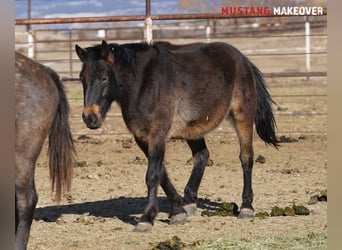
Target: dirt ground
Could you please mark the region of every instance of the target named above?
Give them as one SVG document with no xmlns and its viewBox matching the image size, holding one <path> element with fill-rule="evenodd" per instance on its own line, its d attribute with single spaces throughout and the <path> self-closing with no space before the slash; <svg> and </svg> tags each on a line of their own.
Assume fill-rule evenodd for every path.
<svg viewBox="0 0 342 250">
<path fill-rule="evenodd" d="M 327 232 L 327 202 L 308 203 L 311 196 L 319 194 L 327 189 L 327 77 L 315 77 L 310 79 L 298 78 L 270 78 L 266 80 L 273 98 L 277 103 L 274 107 L 277 126 L 277 134 L 284 142 L 278 150 L 264 144 L 255 133 L 254 143 L 255 159 L 264 157 L 264 161 L 255 161 L 253 175 L 254 207 L 256 212 L 270 212 L 273 206 L 285 207 L 300 203 L 310 210 L 310 214 L 306 216 L 285 216 L 258 218 L 251 220 L 241 220 L 231 216 L 225 217 L 214 216 L 210 217 L 201 216 L 202 211 L 209 208 L 210 202 L 234 202 L 240 207 L 243 182 L 242 171 L 238 157 L 239 149 L 236 135 L 229 123 L 225 121 L 217 129 L 205 136 L 210 153 L 211 164 L 206 168 L 200 187 L 198 210 L 184 225 L 168 225 L 169 206 L 163 191 L 159 188 L 159 197 L 160 211 L 151 232 L 143 233 L 132 232 L 146 202 L 147 189 L 145 183 L 145 177 L 147 162 L 124 125 L 118 106 L 114 103 L 106 121 L 100 129 L 93 131 L 86 128 L 81 117 L 83 101 L 81 84 L 77 82 L 65 82 L 67 94 L 71 108 L 71 125 L 77 152 L 77 161 L 74 167 L 74 176 L 71 191 L 63 196 L 61 204 L 57 206 L 51 194 L 47 161 L 47 144 L 45 144 L 36 167 L 36 185 L 39 197 L 29 241 L 28 249 L 151 249 L 160 242 L 176 236 L 189 245 L 205 245 L 227 237 L 234 239 L 252 242 L 260 237 L 296 235 Z M 167 144 L 165 163 L 171 180 L 181 195 L 191 172 L 191 152 L 184 141 L 170 139 Z M 269 59 L 262 57 L 253 57 L 252 61 L 264 71 L 272 72 L 302 70 L 305 61 L 296 57 Z M 326 71 L 326 55 L 318 55 L 312 58 L 312 70 Z M 314 46 L 326 46 L 326 39 L 312 42 Z M 271 48 L 285 44 L 275 41 Z M 241 49 L 242 43 L 237 43 Z"/>
<path fill-rule="evenodd" d="M 201 217 L 201 211 L 208 208 L 211 202 L 234 202 L 240 206 L 242 189 L 242 171 L 238 157 L 239 151 L 237 139 L 229 123 L 224 121 L 219 128 L 206 136 L 211 162 L 206 169 L 199 191 L 198 211 L 183 225 L 168 225 L 169 206 L 162 190 L 159 190 L 160 212 L 155 222 L 152 232 L 138 233 L 132 231 L 137 220 L 142 213 L 146 200 L 146 186 L 144 180 L 147 162 L 131 136 L 127 131 L 121 117 L 119 108 L 114 104 L 103 127 L 99 130 L 91 131 L 86 128 L 81 119 L 82 101 L 81 87 L 79 83 L 65 83 L 72 111 L 70 119 L 78 156 L 74 169 L 74 177 L 71 191 L 63 196 L 63 202 L 58 206 L 54 202 L 50 187 L 45 145 L 36 167 L 36 183 L 39 199 L 32 226 L 28 249 L 151 249 L 160 242 L 177 235 L 186 244 L 207 244 L 225 237 L 250 241 L 266 235 L 283 236 L 310 233 L 321 233 L 327 231 L 327 202 L 308 203 L 310 197 L 327 189 L 327 134 L 326 115 L 318 115 L 327 111 L 325 78 L 306 79 L 268 79 L 271 93 L 278 104 L 275 108 L 278 135 L 284 142 L 278 151 L 264 144 L 256 135 L 254 143 L 255 157 L 263 156 L 266 162 L 255 161 L 253 174 L 254 206 L 256 212 L 270 212 L 273 206 L 285 207 L 292 206 L 293 202 L 301 203 L 311 211 L 309 216 L 289 216 L 258 218 L 251 220 L 240 220 L 235 217 Z M 185 142 L 177 140 L 168 140 L 165 163 L 171 179 L 181 194 L 193 167 L 189 161 L 191 153 Z M 304 93 L 324 96 L 283 97 L 284 93 L 290 95 Z"/>
</svg>

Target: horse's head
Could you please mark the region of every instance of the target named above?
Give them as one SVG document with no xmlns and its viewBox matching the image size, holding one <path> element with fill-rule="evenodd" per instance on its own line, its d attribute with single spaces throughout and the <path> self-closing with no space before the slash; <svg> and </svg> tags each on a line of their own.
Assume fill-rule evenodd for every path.
<svg viewBox="0 0 342 250">
<path fill-rule="evenodd" d="M 111 104 L 116 99 L 117 89 L 117 85 L 114 73 L 112 67 L 114 63 L 114 55 L 112 51 L 112 47 L 103 41 L 101 45 L 83 49 L 77 45 L 74 47 L 79 58 L 83 63 L 81 72 L 80 73 L 80 79 L 83 85 L 84 105 L 84 109 L 82 115 L 82 117 L 88 128 L 92 129 L 96 129 L 100 127 Z"/>
</svg>

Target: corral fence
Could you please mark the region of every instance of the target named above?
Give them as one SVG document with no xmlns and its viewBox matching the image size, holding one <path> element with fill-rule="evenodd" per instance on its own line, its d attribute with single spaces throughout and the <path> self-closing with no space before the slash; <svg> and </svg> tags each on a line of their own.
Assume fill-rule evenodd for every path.
<svg viewBox="0 0 342 250">
<path fill-rule="evenodd" d="M 160 40 L 165 40 L 175 43 L 180 43 L 220 41 L 228 42 L 236 47 L 257 64 L 267 78 L 273 78 L 275 82 L 279 82 L 281 78 L 294 79 L 304 86 L 310 86 L 311 79 L 322 79 L 322 82 L 326 82 L 327 70 L 327 52 L 326 9 L 323 16 L 261 16 L 228 16 L 218 13 L 151 15 L 150 0 L 146 0 L 146 14 L 139 16 L 115 16 L 74 18 L 16 19 L 16 49 L 34 59 L 55 69 L 60 75 L 67 85 L 78 80 L 78 76 L 81 65 L 74 51 L 75 44 L 86 46 L 97 44 L 103 39 L 112 42 L 122 43 L 127 42 L 144 41 L 148 42 Z M 326 106 L 326 91 L 305 92 L 294 94 L 275 94 L 274 98 L 287 99 L 294 102 L 301 98 L 305 100 L 309 99 L 321 102 Z M 317 112 L 294 112 L 290 113 L 282 112 L 275 112 L 279 116 L 290 116 L 305 119 L 319 119 L 326 120 L 327 115 L 326 108 Z M 281 131 L 285 133 L 295 133 L 324 134 L 328 132 L 324 121 L 319 128 L 307 131 L 299 129 L 291 131 Z M 74 24 L 74 26 L 64 27 L 53 28 L 62 24 Z M 71 96 L 70 98 L 75 100 L 83 98 L 79 96 Z M 30 29 L 25 31 L 19 29 L 29 25 Z M 81 27 L 84 22 L 88 25 Z"/>
</svg>

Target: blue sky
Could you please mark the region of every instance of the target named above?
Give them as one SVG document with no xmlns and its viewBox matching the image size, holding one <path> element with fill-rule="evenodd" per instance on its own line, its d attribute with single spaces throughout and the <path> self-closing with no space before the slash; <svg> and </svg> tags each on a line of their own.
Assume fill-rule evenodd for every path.
<svg viewBox="0 0 342 250">
<path fill-rule="evenodd" d="M 31 0 L 31 18 L 71 17 L 92 16 L 126 15 L 141 15 L 145 14 L 145 0 Z M 179 7 L 179 0 L 151 0 L 151 8 L 152 14 L 165 14 L 182 13 L 197 12 L 202 11 L 196 7 L 196 5 L 190 7 L 192 9 L 185 10 Z M 16 18 L 27 18 L 27 0 L 16 0 L 15 3 Z M 201 0 L 208 6 L 215 6 L 213 5 L 221 6 L 222 2 L 221 0 Z M 202 12 L 208 12 L 208 9 L 203 9 Z"/>
</svg>

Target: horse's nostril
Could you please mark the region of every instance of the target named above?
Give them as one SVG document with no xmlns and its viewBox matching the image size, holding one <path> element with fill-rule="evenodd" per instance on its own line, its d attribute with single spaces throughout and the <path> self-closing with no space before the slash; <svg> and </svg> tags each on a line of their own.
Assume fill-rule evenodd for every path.
<svg viewBox="0 0 342 250">
<path fill-rule="evenodd" d="M 89 116 L 88 116 L 83 113 L 82 112 L 82 117 L 84 122 L 87 124 L 89 123 Z"/>
<path fill-rule="evenodd" d="M 93 122 L 97 120 L 97 116 L 93 113 L 91 113 L 88 115 L 88 119 L 92 122 Z"/>
<path fill-rule="evenodd" d="M 87 127 L 91 129 L 95 129 L 99 127 L 100 123 L 99 119 L 98 118 L 95 113 L 91 113 L 87 115 L 83 113 L 82 116 L 84 122 L 87 126 Z"/>
<path fill-rule="evenodd" d="M 96 121 L 97 119 L 96 115 L 93 113 L 89 113 L 91 114 L 85 115 L 83 112 L 82 117 L 85 123 L 90 123 Z"/>
</svg>

